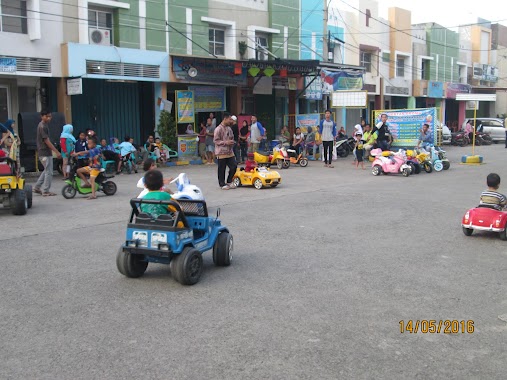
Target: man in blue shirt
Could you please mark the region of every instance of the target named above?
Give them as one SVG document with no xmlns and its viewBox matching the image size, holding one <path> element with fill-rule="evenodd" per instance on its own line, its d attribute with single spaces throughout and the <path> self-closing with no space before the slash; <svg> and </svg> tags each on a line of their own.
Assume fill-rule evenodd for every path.
<svg viewBox="0 0 507 380">
<path fill-rule="evenodd" d="M 429 126 L 428 124 L 424 124 L 422 128 L 417 147 L 421 146 L 425 149 L 430 148 L 433 146 L 433 141 L 434 143 L 433 137 L 430 131 L 429 130 Z"/>
</svg>

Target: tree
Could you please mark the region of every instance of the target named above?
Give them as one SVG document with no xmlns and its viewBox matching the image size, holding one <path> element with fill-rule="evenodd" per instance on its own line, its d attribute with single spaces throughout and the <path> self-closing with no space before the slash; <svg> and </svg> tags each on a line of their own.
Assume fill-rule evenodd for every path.
<svg viewBox="0 0 507 380">
<path fill-rule="evenodd" d="M 177 150 L 177 140 L 176 123 L 174 119 L 170 113 L 166 111 L 161 111 L 159 121 L 157 127 L 157 131 L 163 143 L 173 150 Z"/>
</svg>

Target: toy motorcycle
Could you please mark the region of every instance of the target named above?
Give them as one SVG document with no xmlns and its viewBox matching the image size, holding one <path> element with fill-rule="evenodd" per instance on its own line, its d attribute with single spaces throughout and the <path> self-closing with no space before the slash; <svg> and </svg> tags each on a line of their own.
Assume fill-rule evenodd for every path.
<svg viewBox="0 0 507 380">
<path fill-rule="evenodd" d="M 301 153 L 297 154 L 296 150 L 291 149 L 287 149 L 287 151 L 289 158 L 291 164 L 298 165 L 298 163 L 301 167 L 305 167 L 308 166 L 308 159 Z"/>
<path fill-rule="evenodd" d="M 396 153 L 392 153 L 387 157 L 383 156 L 381 149 L 377 148 L 372 150 L 371 153 L 375 158 L 372 164 L 372 174 L 376 176 L 380 175 L 382 173 L 386 174 L 395 173 L 401 173 L 404 177 L 408 177 L 411 173 L 411 169 L 409 165 L 407 165 L 405 152 L 401 150 Z"/>
<path fill-rule="evenodd" d="M 254 152 L 254 159 L 259 165 L 268 167 L 276 163 L 278 169 L 285 169 L 290 167 L 290 159 L 286 150 L 284 147 L 276 146 L 271 154 L 267 155 L 258 152 Z"/>
<path fill-rule="evenodd" d="M 175 183 L 177 188 L 177 192 L 173 193 L 171 197 L 175 199 L 196 200 L 204 200 L 203 194 L 200 188 L 195 185 L 192 185 L 188 177 L 185 173 L 181 173 L 169 183 Z"/>
<path fill-rule="evenodd" d="M 71 199 L 75 197 L 77 193 L 84 195 L 92 194 L 92 187 L 82 187 L 82 181 L 77 174 L 77 159 L 71 157 L 71 170 L 69 174 L 70 179 L 65 180 L 66 185 L 63 187 L 61 192 L 64 198 Z M 109 179 L 115 176 L 106 175 L 104 169 L 101 169 L 99 174 L 95 180 L 95 190 L 103 192 L 105 195 L 110 196 L 115 194 L 117 190 L 116 184 Z"/>
</svg>

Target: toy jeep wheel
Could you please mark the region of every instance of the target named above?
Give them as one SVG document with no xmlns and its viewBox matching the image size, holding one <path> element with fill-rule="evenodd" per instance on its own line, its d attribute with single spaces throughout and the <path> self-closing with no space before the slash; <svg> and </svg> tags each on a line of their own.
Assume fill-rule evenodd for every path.
<svg viewBox="0 0 507 380">
<path fill-rule="evenodd" d="M 130 253 L 123 251 L 123 248 L 120 248 L 117 255 L 116 260 L 117 268 L 119 272 L 127 277 L 132 278 L 137 278 L 142 276 L 145 272 L 148 266 L 148 262 L 144 261 L 142 255 L 134 255 Z"/>
<path fill-rule="evenodd" d="M 27 212 L 28 204 L 27 197 L 25 191 L 26 190 L 16 189 L 18 190 L 14 190 L 11 196 L 12 208 L 12 213 L 15 215 L 25 215 Z"/>
<path fill-rule="evenodd" d="M 33 193 L 32 186 L 30 185 L 25 185 L 24 188 L 25 194 L 26 192 L 27 202 L 27 207 L 28 209 L 32 208 L 33 198 Z"/>
<path fill-rule="evenodd" d="M 262 181 L 258 178 L 256 179 L 255 179 L 253 184 L 255 188 L 259 190 L 262 189 L 263 185 L 262 186 Z"/>
<path fill-rule="evenodd" d="M 107 196 L 111 196 L 115 194 L 117 190 L 117 187 L 115 183 L 111 181 L 107 181 L 102 184 L 103 191 Z"/>
<path fill-rule="evenodd" d="M 468 228 L 464 227 L 462 227 L 463 233 L 467 236 L 471 236 L 473 232 L 473 229 Z"/>
<path fill-rule="evenodd" d="M 71 199 L 75 197 L 76 193 L 76 189 L 72 186 L 68 184 L 67 185 L 63 187 L 61 192 L 64 198 L 69 199 Z"/>
<path fill-rule="evenodd" d="M 213 262 L 218 266 L 229 266 L 231 262 L 232 258 L 233 248 L 233 237 L 230 233 L 226 232 L 221 232 L 218 236 L 213 248 Z"/>
<path fill-rule="evenodd" d="M 238 178 L 240 177 L 236 177 L 234 178 L 232 183 L 237 187 L 243 186 L 242 185 L 241 180 Z"/>
<path fill-rule="evenodd" d="M 175 280 L 183 285 L 192 285 L 198 282 L 201 276 L 203 268 L 203 261 L 201 252 L 194 248 L 190 247 L 185 247 L 181 253 L 175 256 L 170 264 L 172 274 Z"/>
</svg>

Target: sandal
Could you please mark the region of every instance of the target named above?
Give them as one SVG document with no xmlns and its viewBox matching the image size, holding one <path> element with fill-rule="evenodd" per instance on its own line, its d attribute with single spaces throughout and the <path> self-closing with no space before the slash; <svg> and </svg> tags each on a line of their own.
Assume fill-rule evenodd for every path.
<svg viewBox="0 0 507 380">
<path fill-rule="evenodd" d="M 334 166 L 332 165 L 328 165 L 328 168 L 334 168 Z"/>
<path fill-rule="evenodd" d="M 49 196 L 55 196 L 58 194 L 50 192 L 45 192 L 41 194 L 43 195 L 42 196 L 46 197 Z"/>
<path fill-rule="evenodd" d="M 33 193 L 39 194 L 42 195 L 42 191 L 40 189 L 34 188 L 33 189 Z"/>
<path fill-rule="evenodd" d="M 85 199 L 88 200 L 93 200 L 98 198 L 95 196 L 90 195 L 90 196 Z"/>
</svg>

